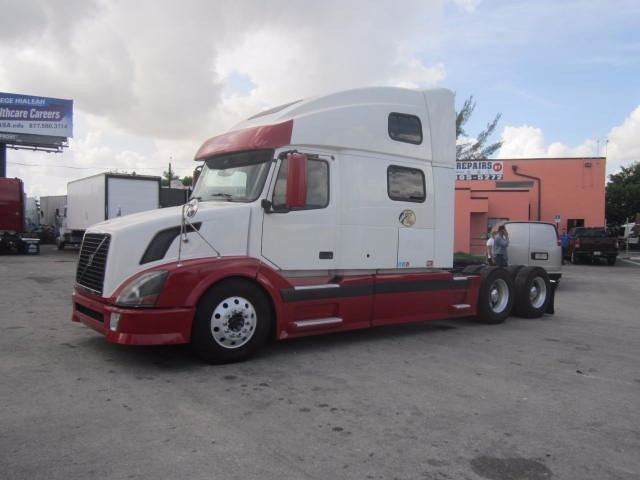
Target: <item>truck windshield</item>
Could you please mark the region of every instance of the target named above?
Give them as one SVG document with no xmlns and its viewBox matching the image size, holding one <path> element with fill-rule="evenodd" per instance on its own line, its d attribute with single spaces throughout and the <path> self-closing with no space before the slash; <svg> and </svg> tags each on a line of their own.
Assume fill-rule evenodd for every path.
<svg viewBox="0 0 640 480">
<path fill-rule="evenodd" d="M 263 150 L 228 154 L 206 159 L 201 173 L 192 194 L 192 198 L 198 198 L 202 201 L 214 200 L 240 202 L 251 202 L 256 200 L 262 191 L 273 157 L 273 150 Z"/>
</svg>

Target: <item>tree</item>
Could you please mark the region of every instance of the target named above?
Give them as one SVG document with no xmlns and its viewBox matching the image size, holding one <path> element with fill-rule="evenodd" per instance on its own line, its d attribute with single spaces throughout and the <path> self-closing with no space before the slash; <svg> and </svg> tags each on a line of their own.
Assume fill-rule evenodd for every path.
<svg viewBox="0 0 640 480">
<path fill-rule="evenodd" d="M 492 122 L 488 124 L 486 128 L 478 134 L 476 139 L 468 140 L 469 136 L 463 128 L 471 116 L 476 106 L 473 95 L 471 95 L 464 103 L 456 118 L 456 159 L 460 160 L 475 159 L 482 159 L 487 158 L 494 154 L 502 145 L 502 141 L 485 146 L 488 139 L 493 133 L 501 116 L 499 112 Z"/>
<path fill-rule="evenodd" d="M 636 214 L 640 213 L 640 162 L 636 162 L 629 167 L 622 167 L 619 173 L 609 175 L 609 181 L 606 186 L 605 203 L 605 208 L 607 223 L 612 226 L 616 226 L 625 223 L 627 219 L 634 221 Z"/>
</svg>

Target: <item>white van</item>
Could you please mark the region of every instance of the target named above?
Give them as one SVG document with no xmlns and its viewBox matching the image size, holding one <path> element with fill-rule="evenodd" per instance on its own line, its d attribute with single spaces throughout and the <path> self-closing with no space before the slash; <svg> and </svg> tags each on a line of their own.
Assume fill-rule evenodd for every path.
<svg viewBox="0 0 640 480">
<path fill-rule="evenodd" d="M 640 243 L 640 225 L 633 223 L 627 223 L 622 225 L 619 229 L 619 239 L 621 248 L 627 248 L 625 247 L 633 248 L 637 247 Z"/>
<path fill-rule="evenodd" d="M 561 276 L 562 260 L 562 248 L 556 225 L 552 223 L 521 221 L 510 221 L 504 223 L 509 235 L 509 244 L 507 252 L 509 265 L 519 265 L 540 266 L 546 270 L 551 280 L 558 282 Z"/>
</svg>

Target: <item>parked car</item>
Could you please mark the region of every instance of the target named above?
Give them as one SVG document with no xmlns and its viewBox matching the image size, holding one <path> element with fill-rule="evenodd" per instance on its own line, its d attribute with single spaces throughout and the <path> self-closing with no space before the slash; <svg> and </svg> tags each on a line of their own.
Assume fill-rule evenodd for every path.
<svg viewBox="0 0 640 480">
<path fill-rule="evenodd" d="M 510 265 L 519 265 L 538 266 L 544 268 L 552 281 L 558 282 L 561 277 L 562 261 L 562 252 L 561 241 L 555 224 L 544 222 L 518 221 L 503 222 L 509 234 L 508 261 Z"/>
<path fill-rule="evenodd" d="M 615 232 L 610 231 L 605 227 L 576 227 L 570 231 L 570 236 L 568 250 L 568 254 L 573 264 L 587 261 L 592 262 L 595 260 L 605 259 L 609 265 L 615 265 L 619 250 L 619 242 Z"/>
</svg>

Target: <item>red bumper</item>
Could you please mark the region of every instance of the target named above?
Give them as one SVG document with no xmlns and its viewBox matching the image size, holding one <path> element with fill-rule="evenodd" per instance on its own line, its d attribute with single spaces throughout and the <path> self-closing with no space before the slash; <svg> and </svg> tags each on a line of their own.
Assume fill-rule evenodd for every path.
<svg viewBox="0 0 640 480">
<path fill-rule="evenodd" d="M 106 303 L 101 297 L 93 296 L 75 288 L 72 295 L 73 307 L 72 321 L 80 322 L 104 335 L 108 341 L 121 344 L 132 345 L 162 345 L 186 343 L 190 343 L 192 321 L 195 313 L 195 308 L 164 308 L 142 309 L 122 309 Z M 116 318 L 119 314 L 119 320 L 116 327 Z"/>
</svg>

